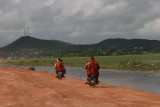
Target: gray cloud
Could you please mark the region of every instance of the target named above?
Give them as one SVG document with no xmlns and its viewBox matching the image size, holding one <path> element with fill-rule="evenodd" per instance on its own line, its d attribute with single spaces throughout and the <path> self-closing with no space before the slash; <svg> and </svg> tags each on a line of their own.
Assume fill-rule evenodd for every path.
<svg viewBox="0 0 160 107">
<path fill-rule="evenodd" d="M 82 44 L 95 43 L 99 42 L 104 39 L 111 38 L 126 38 L 128 39 L 133 38 L 156 39 L 160 40 L 160 35 L 159 37 L 160 31 L 160 0 L 37 0 L 0 0 L 0 47 L 4 46 L 22 36 L 25 28 L 30 27 L 30 36 L 31 36 L 43 39 L 55 39 L 76 44 Z"/>
</svg>

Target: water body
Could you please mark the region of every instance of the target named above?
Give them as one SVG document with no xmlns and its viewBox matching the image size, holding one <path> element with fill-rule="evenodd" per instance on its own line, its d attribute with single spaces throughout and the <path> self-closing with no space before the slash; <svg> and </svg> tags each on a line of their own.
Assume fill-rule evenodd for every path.
<svg viewBox="0 0 160 107">
<path fill-rule="evenodd" d="M 100 82 L 102 82 L 116 86 L 120 86 L 130 88 L 141 90 L 158 94 L 160 94 L 160 73 L 148 73 L 140 71 L 135 71 L 121 72 L 114 70 L 100 69 L 100 74 L 99 78 Z M 76 78 L 86 80 L 86 72 L 84 68 L 80 67 L 66 67 L 67 74 L 65 75 L 68 77 Z M 45 71 L 53 73 L 55 73 L 54 68 L 53 66 L 35 66 L 36 71 Z M 16 67 L 25 68 L 29 68 L 29 66 L 14 66 Z"/>
</svg>

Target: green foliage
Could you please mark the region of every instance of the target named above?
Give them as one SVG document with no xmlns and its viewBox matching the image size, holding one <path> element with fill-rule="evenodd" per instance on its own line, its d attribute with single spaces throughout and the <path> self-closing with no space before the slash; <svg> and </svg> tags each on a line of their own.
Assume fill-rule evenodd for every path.
<svg viewBox="0 0 160 107">
<path fill-rule="evenodd" d="M 53 65 L 53 61 L 50 59 L 44 58 L 40 58 L 42 59 L 31 59 L 17 60 L 12 60 L 7 62 L 6 64 L 13 65 L 28 65 L 37 66 L 41 66 L 44 65 L 42 66 L 49 65 L 47 66 Z M 56 59 L 55 58 L 55 60 L 56 60 Z"/>
<path fill-rule="evenodd" d="M 138 70 L 145 71 L 152 70 L 156 70 L 156 71 L 160 70 L 160 54 L 145 54 L 143 55 L 130 55 L 112 56 L 95 56 L 95 60 L 97 60 L 102 68 L 113 69 L 131 70 L 133 71 Z M 57 58 L 36 58 L 34 59 L 15 60 L 12 60 L 7 62 L 6 64 L 15 65 L 26 65 L 39 66 L 41 65 L 46 66 L 46 65 L 50 66 L 54 66 L 55 63 Z M 65 66 L 75 66 L 84 67 L 84 65 L 88 62 L 89 58 L 90 57 L 61 57 Z"/>
<path fill-rule="evenodd" d="M 160 70 L 160 62 L 151 63 L 147 62 L 140 61 L 139 59 L 139 61 L 133 60 L 129 60 L 129 59 L 125 61 L 122 61 L 118 64 L 116 66 L 117 69 L 123 69 L 135 71 L 136 70 L 146 71 L 155 70 Z"/>
<path fill-rule="evenodd" d="M 29 36 L 25 36 L 20 38 L 8 45 L 4 47 L 0 48 L 0 57 L 3 58 L 9 58 L 7 57 L 16 58 L 33 58 L 52 57 L 73 57 L 86 56 L 86 57 L 91 55 L 96 56 L 118 55 L 136 55 L 146 53 L 146 52 L 150 53 L 160 52 L 160 41 L 153 40 L 137 39 L 129 39 L 131 40 L 117 38 L 115 39 L 109 39 L 103 40 L 103 41 L 96 44 L 80 45 L 76 45 L 60 41 L 56 40 L 45 40 L 34 38 Z"/>
</svg>

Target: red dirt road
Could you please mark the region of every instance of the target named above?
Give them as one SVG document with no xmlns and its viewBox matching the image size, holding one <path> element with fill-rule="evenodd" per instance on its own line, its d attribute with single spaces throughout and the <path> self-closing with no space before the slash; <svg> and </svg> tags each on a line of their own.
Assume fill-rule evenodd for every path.
<svg viewBox="0 0 160 107">
<path fill-rule="evenodd" d="M 158 95 L 150 93 L 132 89 L 119 87 L 117 86 L 112 86 L 107 84 L 101 83 L 97 86 L 95 88 L 89 87 L 90 86 L 84 84 L 84 80 L 75 79 L 67 77 L 61 80 L 58 80 L 55 76 L 55 75 L 50 73 L 44 72 L 33 71 L 25 69 L 16 68 L 10 67 L 0 67 L 0 107 L 160 107 L 160 95 Z"/>
</svg>

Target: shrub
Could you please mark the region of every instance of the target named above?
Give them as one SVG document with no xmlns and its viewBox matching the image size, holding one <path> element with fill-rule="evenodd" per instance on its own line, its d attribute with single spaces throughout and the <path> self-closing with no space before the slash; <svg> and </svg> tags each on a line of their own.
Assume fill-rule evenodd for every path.
<svg viewBox="0 0 160 107">
<path fill-rule="evenodd" d="M 117 69 L 125 69 L 134 71 L 137 70 L 147 71 L 152 70 L 159 70 L 160 68 L 160 62 L 150 63 L 152 62 L 145 62 L 138 60 L 132 60 L 126 59 L 128 60 L 122 61 L 118 64 L 116 66 Z"/>
</svg>

